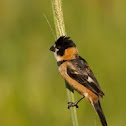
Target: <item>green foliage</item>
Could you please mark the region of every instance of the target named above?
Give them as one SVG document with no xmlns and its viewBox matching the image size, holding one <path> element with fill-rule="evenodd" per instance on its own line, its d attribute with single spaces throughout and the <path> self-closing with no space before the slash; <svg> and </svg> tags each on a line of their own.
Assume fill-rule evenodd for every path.
<svg viewBox="0 0 126 126">
<path fill-rule="evenodd" d="M 63 79 L 59 75 L 53 54 L 49 51 L 49 47 L 55 42 L 50 29 L 43 15 L 43 13 L 47 16 L 54 30 L 51 2 L 50 0 L 34 1 L 30 1 L 20 0 L 16 1 L 2 0 L 0 2 L 0 126 L 65 126 L 72 126 L 71 122 L 69 110 L 67 110 L 67 98 L 65 86 Z M 94 0 L 81 0 L 77 1 L 67 0 L 63 0 L 64 16 L 66 27 L 66 31 L 69 36 L 71 36 L 77 45 L 81 56 L 87 60 L 95 74 L 102 88 L 105 93 L 105 97 L 101 101 L 109 126 L 125 126 L 126 122 L 125 118 L 126 112 L 125 106 L 126 106 L 125 96 L 126 82 L 125 76 L 126 62 L 126 45 L 125 38 L 126 28 L 125 1 L 123 0 L 118 1 L 116 0 L 110 1 Z M 79 121 L 79 126 L 101 126 L 100 121 L 89 103 L 85 99 L 79 104 L 79 108 L 77 110 Z M 76 97 L 76 100 L 82 96 L 75 93 Z"/>
</svg>

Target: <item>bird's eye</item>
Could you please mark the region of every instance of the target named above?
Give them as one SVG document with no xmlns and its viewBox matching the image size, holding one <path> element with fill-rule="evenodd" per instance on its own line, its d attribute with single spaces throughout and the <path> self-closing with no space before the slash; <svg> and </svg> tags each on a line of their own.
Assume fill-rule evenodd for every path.
<svg viewBox="0 0 126 126">
<path fill-rule="evenodd" d="M 60 49 L 61 49 L 61 46 L 58 45 L 57 48 Z"/>
</svg>

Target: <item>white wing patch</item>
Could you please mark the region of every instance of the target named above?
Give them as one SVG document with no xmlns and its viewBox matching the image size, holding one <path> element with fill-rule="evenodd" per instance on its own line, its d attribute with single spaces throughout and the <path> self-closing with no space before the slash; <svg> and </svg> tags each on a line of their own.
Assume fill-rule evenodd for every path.
<svg viewBox="0 0 126 126">
<path fill-rule="evenodd" d="M 74 74 L 80 74 L 78 72 L 74 71 Z"/>
<path fill-rule="evenodd" d="M 88 75 L 88 79 L 86 80 L 90 83 L 95 81 L 90 77 Z"/>
</svg>

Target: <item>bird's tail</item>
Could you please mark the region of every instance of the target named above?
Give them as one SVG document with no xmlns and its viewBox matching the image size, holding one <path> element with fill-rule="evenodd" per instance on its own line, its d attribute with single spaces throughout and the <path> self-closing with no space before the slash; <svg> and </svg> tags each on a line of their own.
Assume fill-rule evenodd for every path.
<svg viewBox="0 0 126 126">
<path fill-rule="evenodd" d="M 106 118 L 105 117 L 100 104 L 100 101 L 96 102 L 98 103 L 93 103 L 93 106 L 99 117 L 102 124 L 102 126 L 107 126 Z"/>
</svg>

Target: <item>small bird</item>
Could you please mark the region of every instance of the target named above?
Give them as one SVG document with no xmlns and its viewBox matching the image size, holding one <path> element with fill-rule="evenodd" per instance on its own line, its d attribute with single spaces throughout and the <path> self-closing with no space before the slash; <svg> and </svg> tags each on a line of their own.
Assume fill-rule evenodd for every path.
<svg viewBox="0 0 126 126">
<path fill-rule="evenodd" d="M 70 38 L 70 37 L 65 36 L 61 36 L 54 44 L 55 45 L 51 46 L 50 51 L 53 51 L 56 59 L 60 74 L 71 88 L 76 91 L 83 96 L 77 102 L 73 103 L 74 102 L 68 102 L 68 108 L 76 106 L 74 107 L 78 108 L 78 104 L 84 97 L 90 102 L 92 106 L 95 110 L 99 117 L 102 124 L 102 126 L 107 126 L 107 123 L 103 112 L 101 107 L 99 99 L 100 97 L 103 98 L 104 94 L 99 84 L 94 75 L 87 62 L 78 54 L 78 50 L 75 44 Z"/>
</svg>

